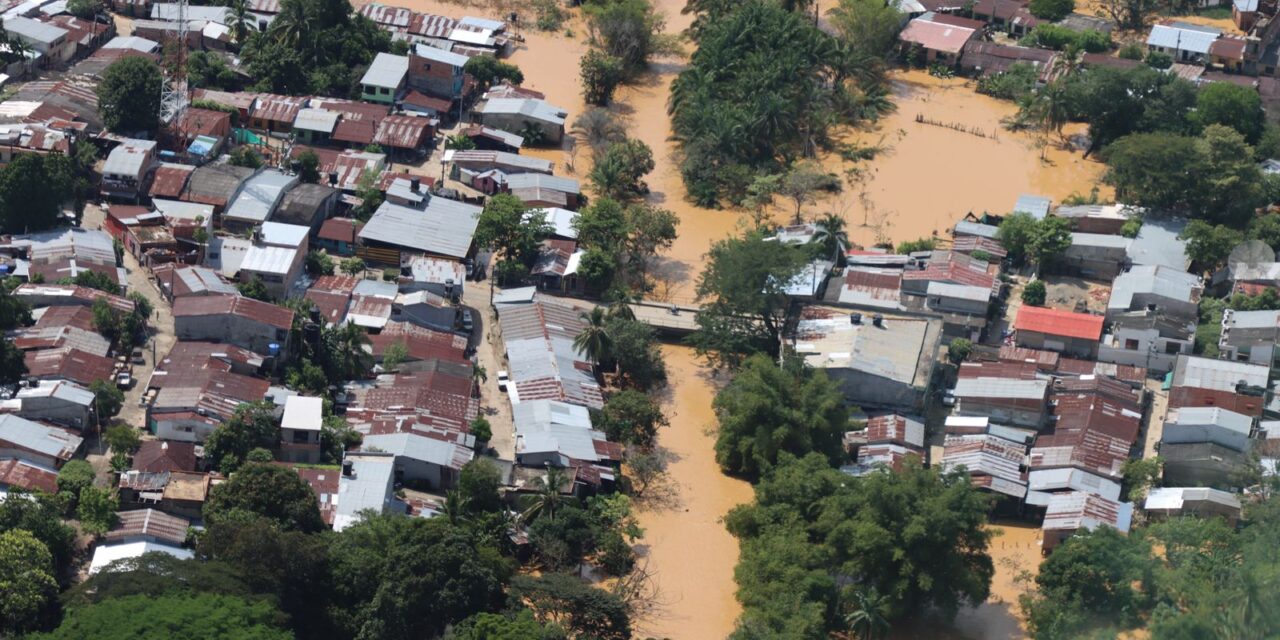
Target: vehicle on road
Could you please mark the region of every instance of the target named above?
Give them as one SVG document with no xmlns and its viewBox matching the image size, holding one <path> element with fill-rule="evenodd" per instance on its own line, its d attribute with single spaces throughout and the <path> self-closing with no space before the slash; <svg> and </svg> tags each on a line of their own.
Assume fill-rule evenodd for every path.
<svg viewBox="0 0 1280 640">
<path fill-rule="evenodd" d="M 498 371 L 498 387 L 500 391 L 507 391 L 507 386 L 509 382 L 509 375 L 507 371 Z"/>
</svg>

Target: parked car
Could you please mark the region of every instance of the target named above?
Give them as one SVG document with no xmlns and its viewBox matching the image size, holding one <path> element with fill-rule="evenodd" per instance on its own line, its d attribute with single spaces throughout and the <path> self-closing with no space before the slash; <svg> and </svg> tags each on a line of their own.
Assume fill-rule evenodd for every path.
<svg viewBox="0 0 1280 640">
<path fill-rule="evenodd" d="M 507 371 L 498 371 L 498 387 L 500 391 L 507 391 L 507 387 L 509 382 L 509 375 Z"/>
<path fill-rule="evenodd" d="M 130 373 L 126 372 L 121 372 L 116 375 L 116 384 L 118 388 L 126 390 L 132 387 L 133 383 L 133 379 Z"/>
<path fill-rule="evenodd" d="M 142 349 L 134 349 L 132 353 L 131 360 L 132 364 L 145 364 L 144 354 Z"/>
<path fill-rule="evenodd" d="M 463 309 L 461 315 L 461 325 L 463 330 L 468 334 L 472 332 L 474 324 L 473 323 L 473 317 L 472 310 L 468 309 Z"/>
</svg>

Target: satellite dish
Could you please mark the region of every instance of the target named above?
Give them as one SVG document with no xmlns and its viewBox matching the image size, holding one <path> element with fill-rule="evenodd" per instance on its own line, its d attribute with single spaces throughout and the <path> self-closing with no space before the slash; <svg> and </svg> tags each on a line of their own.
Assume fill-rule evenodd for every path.
<svg viewBox="0 0 1280 640">
<path fill-rule="evenodd" d="M 1267 244 L 1260 240 L 1250 240 L 1238 244 L 1230 253 L 1227 264 L 1232 268 L 1241 263 L 1251 266 L 1268 263 L 1276 262 L 1276 252 Z"/>
</svg>

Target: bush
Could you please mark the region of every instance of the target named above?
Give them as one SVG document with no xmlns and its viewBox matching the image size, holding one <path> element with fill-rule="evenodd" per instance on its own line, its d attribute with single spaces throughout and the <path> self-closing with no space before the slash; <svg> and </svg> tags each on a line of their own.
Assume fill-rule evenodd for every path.
<svg viewBox="0 0 1280 640">
<path fill-rule="evenodd" d="M 1074 0 L 1031 0 L 1028 7 L 1031 13 L 1036 17 L 1043 20 L 1052 21 L 1058 21 L 1070 14 L 1075 8 L 1075 4 Z"/>
<path fill-rule="evenodd" d="M 903 242 L 898 245 L 896 249 L 896 253 L 901 254 L 908 254 L 916 252 L 929 251 L 933 251 L 936 247 L 936 240 L 931 238 L 919 238 L 915 240 Z"/>
<path fill-rule="evenodd" d="M 948 357 L 951 362 L 958 364 L 966 360 L 972 351 L 972 342 L 963 338 L 955 338 L 949 343 L 948 350 Z"/>
<path fill-rule="evenodd" d="M 1121 235 L 1128 238 L 1135 238 L 1138 234 L 1143 223 L 1142 219 L 1138 217 L 1133 217 L 1126 221 L 1122 226 L 1120 232 Z"/>
<path fill-rule="evenodd" d="M 1119 58 L 1124 59 L 1140 61 L 1144 59 L 1147 51 L 1145 47 L 1138 43 L 1129 43 L 1120 48 L 1118 55 Z"/>
<path fill-rule="evenodd" d="M 385 268 L 382 273 L 382 280 L 388 282 L 393 282 L 397 281 L 400 275 L 400 270 L 393 268 Z"/>
<path fill-rule="evenodd" d="M 481 443 L 488 442 L 492 437 L 492 429 L 488 420 L 483 417 L 477 417 L 472 422 L 470 426 L 470 431 L 475 437 L 478 445 Z"/>
<path fill-rule="evenodd" d="M 979 80 L 977 90 L 996 98 L 1013 101 L 1017 101 L 1033 92 L 1039 77 L 1039 72 L 1032 64 L 1019 62 L 1010 66 L 1008 70 L 1004 72 L 992 74 Z"/>
<path fill-rule="evenodd" d="M 1029 282 L 1023 290 L 1021 298 L 1023 303 L 1032 306 L 1043 306 L 1045 302 L 1047 294 L 1045 285 L 1043 281 L 1038 279 Z"/>
<path fill-rule="evenodd" d="M 1161 52 L 1153 51 L 1147 54 L 1146 61 L 1147 65 L 1153 68 L 1162 70 L 1170 68 L 1174 61 L 1171 55 Z"/>
<path fill-rule="evenodd" d="M 1050 49 L 1058 51 L 1064 50 L 1073 45 L 1090 53 L 1101 53 L 1109 50 L 1111 43 L 1109 34 L 1093 30 L 1078 32 L 1054 24 L 1042 24 L 1037 27 L 1020 41 L 1021 45 Z"/>
</svg>

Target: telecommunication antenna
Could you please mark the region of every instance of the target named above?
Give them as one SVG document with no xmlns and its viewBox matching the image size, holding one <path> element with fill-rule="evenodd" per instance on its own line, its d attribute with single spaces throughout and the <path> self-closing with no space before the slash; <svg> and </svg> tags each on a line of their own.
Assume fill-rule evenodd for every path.
<svg viewBox="0 0 1280 640">
<path fill-rule="evenodd" d="M 176 0 L 177 11 L 176 46 L 173 53 L 171 72 L 161 89 L 161 119 L 164 124 L 178 123 L 189 102 L 188 83 L 186 74 L 188 26 L 187 14 L 188 0 Z"/>
</svg>

